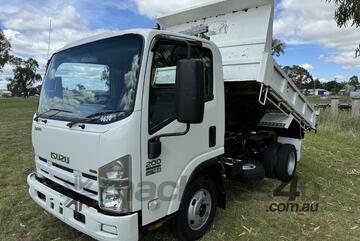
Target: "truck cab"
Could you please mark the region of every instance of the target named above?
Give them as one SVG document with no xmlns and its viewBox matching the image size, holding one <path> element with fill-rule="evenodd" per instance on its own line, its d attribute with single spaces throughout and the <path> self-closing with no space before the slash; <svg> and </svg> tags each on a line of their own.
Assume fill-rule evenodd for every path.
<svg viewBox="0 0 360 241">
<path fill-rule="evenodd" d="M 37 110 L 33 118 L 32 137 L 36 167 L 36 171 L 28 176 L 29 193 L 33 200 L 43 208 L 72 227 L 98 240 L 110 240 L 129 241 L 138 240 L 140 231 L 145 228 L 154 229 L 166 221 L 173 221 L 173 231 L 180 240 L 195 240 L 203 236 L 211 226 L 217 207 L 226 208 L 224 178 L 236 181 L 257 181 L 265 177 L 288 181 L 295 175 L 305 131 L 315 128 L 316 118 L 314 110 L 294 84 L 271 58 L 272 25 L 274 6 L 273 0 L 240 1 L 229 0 L 205 4 L 157 19 L 166 29 L 137 29 L 102 34 L 72 43 L 54 53 L 48 63 Z"/>
<path fill-rule="evenodd" d="M 224 119 L 224 95 L 220 53 L 213 43 L 184 35 L 154 30 L 132 30 L 124 32 L 100 36 L 75 43 L 55 53 L 49 62 L 40 99 L 37 113 L 33 122 L 33 144 L 35 153 L 36 173 L 29 176 L 30 194 L 34 200 L 53 214 L 83 232 L 98 239 L 112 240 L 138 240 L 138 227 L 148 225 L 177 211 L 181 201 L 180 193 L 195 170 L 201 163 L 213 159 L 211 165 L 217 165 L 216 158 L 224 152 Z M 198 93 L 189 94 L 192 90 L 183 90 L 192 86 L 184 86 L 180 97 L 175 82 L 177 71 L 177 63 L 181 60 L 196 60 L 202 64 L 196 70 L 203 76 L 202 91 L 203 112 L 196 124 L 179 122 L 177 110 L 179 106 L 178 102 L 187 102 L 188 98 L 199 97 Z M 185 119 L 191 115 L 192 105 L 182 110 Z M 155 156 L 151 146 L 160 146 L 161 150 Z M 194 78 L 182 67 L 183 74 L 189 79 Z M 220 175 L 214 178 L 221 179 Z"/>
</svg>

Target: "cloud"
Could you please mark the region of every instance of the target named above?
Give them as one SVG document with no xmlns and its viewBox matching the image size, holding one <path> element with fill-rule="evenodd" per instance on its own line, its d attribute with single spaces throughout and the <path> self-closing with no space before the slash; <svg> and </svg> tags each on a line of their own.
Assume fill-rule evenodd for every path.
<svg viewBox="0 0 360 241">
<path fill-rule="evenodd" d="M 334 81 L 334 80 L 338 82 L 347 82 L 349 78 L 341 75 L 335 75 L 329 78 L 315 77 L 313 78 L 315 79 L 319 79 L 320 82 L 325 83 L 330 81 Z"/>
<path fill-rule="evenodd" d="M 155 17 L 214 0 L 187 0 L 167 1 L 165 4 L 163 0 L 108 0 L 90 5 L 88 1 L 82 0 L 49 0 L 45 1 L 37 0 L 28 1 L 20 0 L 6 1 L 0 0 L 0 25 L 11 42 L 13 54 L 23 57 L 33 57 L 39 61 L 41 68 L 39 73 L 43 73 L 47 59 L 49 19 L 52 19 L 51 47 L 50 53 L 61 48 L 68 43 L 92 35 L 107 31 L 101 28 L 91 30 L 88 20 L 102 15 L 96 14 L 101 11 L 106 12 L 110 9 L 129 10 L 152 19 Z M 360 29 L 350 28 L 339 29 L 333 19 L 334 15 L 335 5 L 326 3 L 322 0 L 281 0 L 276 7 L 277 15 L 274 26 L 274 31 L 276 36 L 286 41 L 287 44 L 299 44 L 316 43 L 331 50 L 331 52 L 324 52 L 319 58 L 323 61 L 340 64 L 344 70 L 360 69 L 360 59 L 354 59 L 354 50 L 360 41 Z M 0 79 L 11 76 L 11 68 L 7 67 L 0 75 Z M 0 88 L 4 86 L 5 81 L 0 81 Z"/>
<path fill-rule="evenodd" d="M 49 29 L 49 21 L 53 16 L 53 25 L 54 29 L 61 28 L 81 29 L 84 28 L 82 21 L 79 15 L 74 7 L 70 5 L 65 5 L 61 7 L 55 9 L 47 8 L 43 8 L 42 11 L 39 11 L 38 6 L 28 4 L 15 13 L 5 14 L 1 17 L 4 24 L 7 28 L 11 29 L 15 29 L 19 31 L 45 31 Z"/>
<path fill-rule="evenodd" d="M 7 89 L 7 83 L 6 79 L 11 77 L 13 74 L 12 70 L 12 66 L 11 66 L 7 64 L 3 68 L 1 73 L 0 71 L 0 90 L 5 89 Z"/>
<path fill-rule="evenodd" d="M 336 53 L 324 53 L 321 60 L 342 65 L 351 66 L 356 69 L 360 64 L 360 58 L 355 58 L 355 50 L 360 41 L 360 30 L 353 27 L 343 28 L 338 28 L 334 19 L 334 12 L 336 8 L 335 4 L 329 4 L 322 0 L 281 0 L 276 7 L 276 11 L 277 15 L 274 24 L 274 34 L 284 40 L 288 44 L 292 44 L 296 45 L 303 44 L 318 44 L 332 50 Z M 148 17 L 153 18 L 179 10 L 207 2 L 212 0 L 185 0 L 171 1 L 164 4 L 163 0 L 131 0 L 134 4 L 138 13 Z"/>
<path fill-rule="evenodd" d="M 80 15 L 75 8 L 75 7 L 66 3 L 59 2 L 55 5 L 50 1 L 43 5 L 32 3 L 19 4 L 20 8 L 14 8 L 7 7 L 5 9 L 0 9 L 0 21 L 4 27 L 3 31 L 5 35 L 9 40 L 12 46 L 12 54 L 25 58 L 32 57 L 38 61 L 40 66 L 39 73 L 42 74 L 44 73 L 48 55 L 48 49 L 49 27 L 50 19 L 52 25 L 50 55 L 56 50 L 61 48 L 70 42 L 106 31 L 103 29 L 90 29 L 83 21 Z M 7 67 L 1 75 L 3 80 L 12 76 L 11 68 Z M 1 88 L 4 88 L 4 81 L 2 81 Z"/>
<path fill-rule="evenodd" d="M 324 1 L 318 0 L 304 0 L 300 1 L 296 0 L 282 0 L 277 7 L 278 15 L 274 23 L 274 32 L 277 37 L 284 39 L 287 44 L 302 44 L 313 43 L 318 44 L 326 48 L 333 50 L 333 53 L 325 53 L 319 58 L 324 61 L 343 65 L 356 67 L 360 64 L 360 58 L 355 59 L 355 50 L 360 41 L 360 30 L 354 27 L 342 28 L 338 28 L 334 19 L 334 12 L 337 7 L 333 4 L 329 4 Z"/>
<path fill-rule="evenodd" d="M 179 9 L 205 2 L 210 0 L 187 0 L 171 1 L 166 4 L 159 0 L 151 0 L 147 1 L 139 0 L 126 0 L 122 1 L 112 0 L 97 3 L 96 8 L 88 7 L 88 2 L 81 0 L 76 1 L 70 0 L 48 0 L 45 5 L 42 1 L 34 0 L 30 2 L 25 2 L 21 0 L 15 0 L 11 3 L 1 3 L 0 14 L 0 22 L 3 27 L 4 33 L 12 45 L 12 54 L 25 58 L 32 57 L 36 59 L 40 65 L 39 73 L 44 74 L 48 53 L 49 24 L 51 19 L 52 25 L 50 55 L 56 50 L 61 48 L 70 42 L 107 31 L 106 29 L 90 29 L 86 22 L 86 16 L 81 16 L 79 10 L 91 11 L 95 15 L 97 8 L 102 11 L 107 8 L 115 8 L 119 10 L 130 10 L 147 17 L 152 18 L 174 11 L 174 9 Z M 1 82 L 0 87 L 4 88 L 6 82 L 3 80 L 12 76 L 12 69 L 9 65 L 0 76 Z"/>
<path fill-rule="evenodd" d="M 314 79 L 319 79 L 320 82 L 323 83 L 329 82 L 331 80 L 324 78 L 314 77 Z"/>
<path fill-rule="evenodd" d="M 142 15 L 146 16 L 150 18 L 155 18 L 163 15 L 169 13 L 176 11 L 176 10 L 188 8 L 192 6 L 198 5 L 203 3 L 213 1 L 211 0 L 187 0 L 167 1 L 166 3 L 162 0 L 132 0 L 136 7 L 138 12 Z"/>
<path fill-rule="evenodd" d="M 348 82 L 348 79 L 350 78 L 340 75 L 336 75 L 328 78 L 317 77 L 314 77 L 314 79 L 318 79 L 321 83 L 325 83 L 330 81 L 334 81 L 334 80 L 340 83 L 343 82 Z"/>
<path fill-rule="evenodd" d="M 301 67 L 309 71 L 313 70 L 315 68 L 310 64 L 303 64 L 299 66 L 301 66 Z"/>
<path fill-rule="evenodd" d="M 342 69 L 348 71 L 357 70 L 355 69 L 360 69 L 360 64 L 358 65 L 346 65 L 342 66 Z"/>
<path fill-rule="evenodd" d="M 131 10 L 135 8 L 135 4 L 134 1 L 124 1 L 112 0 L 108 0 L 102 3 L 103 4 L 106 6 L 114 7 L 120 10 Z"/>
<path fill-rule="evenodd" d="M 334 80 L 338 82 L 348 82 L 349 78 L 341 75 L 335 75 L 332 80 Z"/>
</svg>

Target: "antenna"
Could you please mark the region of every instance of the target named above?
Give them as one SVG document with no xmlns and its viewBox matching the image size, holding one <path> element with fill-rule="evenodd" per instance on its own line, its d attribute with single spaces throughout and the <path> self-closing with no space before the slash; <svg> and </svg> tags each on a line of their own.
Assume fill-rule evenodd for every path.
<svg viewBox="0 0 360 241">
<path fill-rule="evenodd" d="M 50 18 L 49 27 L 49 32 L 48 45 L 47 60 L 49 60 L 50 51 L 51 37 L 51 27 L 52 27 L 51 23 L 51 19 Z"/>
</svg>

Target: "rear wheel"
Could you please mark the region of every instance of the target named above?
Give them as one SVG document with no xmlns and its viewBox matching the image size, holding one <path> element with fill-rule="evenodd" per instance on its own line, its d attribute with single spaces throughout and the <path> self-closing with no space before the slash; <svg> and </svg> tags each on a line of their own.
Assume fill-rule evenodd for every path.
<svg viewBox="0 0 360 241">
<path fill-rule="evenodd" d="M 297 163 L 297 154 L 296 149 L 293 145 L 289 144 L 282 144 L 279 149 L 277 155 L 277 161 L 275 169 L 276 176 L 279 180 L 284 181 L 288 181 L 294 177 L 296 171 Z"/>
<path fill-rule="evenodd" d="M 263 160 L 265 172 L 265 176 L 269 178 L 275 178 L 275 169 L 277 161 L 277 154 L 281 145 L 282 144 L 276 143 L 270 143 L 267 148 L 263 155 Z"/>
<path fill-rule="evenodd" d="M 217 203 L 217 191 L 215 183 L 210 179 L 200 177 L 190 184 L 184 194 L 183 198 L 178 214 L 173 223 L 175 233 L 179 240 L 184 241 L 191 241 L 196 240 L 200 238 L 208 231 L 212 224 L 215 216 Z"/>
</svg>

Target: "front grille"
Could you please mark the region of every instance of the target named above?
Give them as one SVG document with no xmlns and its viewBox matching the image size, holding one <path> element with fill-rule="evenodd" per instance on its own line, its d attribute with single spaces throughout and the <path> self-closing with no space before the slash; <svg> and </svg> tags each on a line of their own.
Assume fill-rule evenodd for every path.
<svg viewBox="0 0 360 241">
<path fill-rule="evenodd" d="M 96 195 L 99 193 L 86 188 L 83 189 L 86 191 L 92 193 L 95 195 Z"/>
<path fill-rule="evenodd" d="M 90 198 L 80 193 L 78 193 L 63 186 L 58 184 L 58 183 L 51 180 L 47 178 L 42 178 L 36 177 L 37 181 L 63 195 L 79 202 L 95 209 L 100 213 L 107 215 L 116 217 L 119 216 L 125 216 L 129 214 L 118 214 L 106 211 L 101 209 L 98 204 L 98 201 Z M 41 197 L 41 192 L 40 195 Z"/>
<path fill-rule="evenodd" d="M 82 173 L 82 176 L 93 180 L 97 181 L 97 177 L 95 176 L 90 175 L 85 173 Z"/>
<path fill-rule="evenodd" d="M 75 184 L 65 180 L 57 176 L 53 176 L 57 179 L 58 179 L 63 182 L 69 184 L 67 185 L 75 186 Z"/>
<path fill-rule="evenodd" d="M 83 173 L 62 165 L 53 162 L 41 157 L 36 161 L 37 170 L 39 174 L 52 181 L 68 189 L 78 193 L 86 196 L 96 201 L 98 197 L 98 189 L 97 176 L 86 174 L 88 173 Z"/>
<path fill-rule="evenodd" d="M 39 157 L 39 160 L 44 162 L 47 163 L 47 160 L 41 157 Z"/>
<path fill-rule="evenodd" d="M 68 168 L 60 165 L 56 163 L 52 163 L 52 165 L 56 167 L 71 173 L 73 173 L 73 169 Z"/>
<path fill-rule="evenodd" d="M 98 209 L 98 202 L 94 200 L 89 198 L 86 196 L 70 190 L 47 178 L 42 179 L 38 178 L 37 179 L 38 181 L 50 188 L 74 200 L 78 201 L 96 209 Z"/>
</svg>

